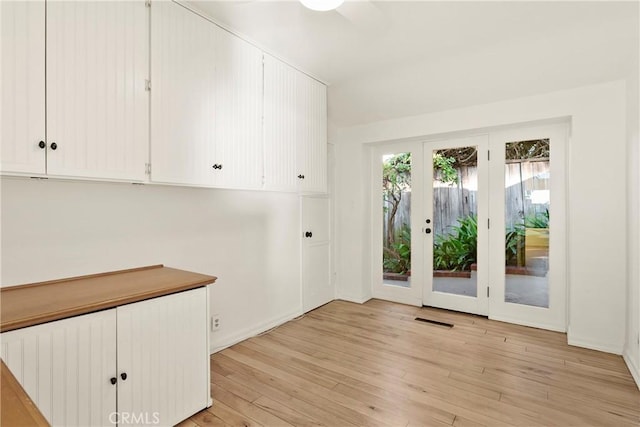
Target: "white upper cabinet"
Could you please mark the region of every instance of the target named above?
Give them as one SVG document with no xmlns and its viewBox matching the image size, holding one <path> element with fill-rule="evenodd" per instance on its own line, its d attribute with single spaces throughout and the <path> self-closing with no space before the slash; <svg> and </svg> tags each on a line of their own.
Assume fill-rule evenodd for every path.
<svg viewBox="0 0 640 427">
<path fill-rule="evenodd" d="M 215 92 L 216 88 L 215 73 L 216 26 L 180 5 L 173 2 L 158 1 L 152 3 L 151 12 L 151 176 L 152 182 L 203 185 L 213 185 L 215 177 L 214 171 L 216 106 Z"/>
<path fill-rule="evenodd" d="M 216 187 L 231 188 L 258 189 L 262 187 L 263 169 L 262 135 L 263 95 L 263 55 L 261 50 L 221 28 L 217 28 L 216 46 L 216 87 L 215 91 L 216 107 L 216 128 L 214 164 L 219 166 L 214 171 Z"/>
<path fill-rule="evenodd" d="M 316 192 L 323 193 L 327 191 L 327 101 L 325 85 L 299 72 L 296 76 L 297 108 L 296 107 L 297 116 L 296 131 L 299 175 L 304 176 L 300 181 L 300 191 L 305 193 L 310 192 Z"/>
<path fill-rule="evenodd" d="M 298 71 L 269 55 L 264 54 L 264 131 L 265 189 L 280 191 L 296 191 L 298 183 L 296 140 L 297 105 L 296 78 Z"/>
<path fill-rule="evenodd" d="M 147 10 L 143 0 L 118 2 L 98 1 L 47 2 L 46 15 L 47 148 L 47 173 L 51 175 L 141 181 L 145 179 L 145 165 L 148 153 L 148 95 L 145 90 L 145 81 L 148 77 L 148 61 Z"/>
<path fill-rule="evenodd" d="M 1 113 L 0 118 L 0 171 L 5 172 L 41 175 L 46 172 L 45 165 L 45 58 L 45 1 L 0 1 L 1 76 L 0 81 Z"/>
<path fill-rule="evenodd" d="M 265 188 L 272 190 L 311 192 L 326 192 L 327 172 L 326 154 L 327 146 L 326 86 L 272 57 L 265 54 L 264 69 L 264 138 L 265 160 Z"/>
</svg>

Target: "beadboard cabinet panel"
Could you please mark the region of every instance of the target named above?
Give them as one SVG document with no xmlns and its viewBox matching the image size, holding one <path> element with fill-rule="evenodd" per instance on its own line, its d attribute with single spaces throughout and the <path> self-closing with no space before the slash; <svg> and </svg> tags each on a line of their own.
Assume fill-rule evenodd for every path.
<svg viewBox="0 0 640 427">
<path fill-rule="evenodd" d="M 327 107 L 326 86 L 319 82 L 299 72 L 296 76 L 297 108 L 297 117 L 296 130 L 297 138 L 298 168 L 300 173 L 304 175 L 304 179 L 300 179 L 300 191 L 305 193 L 312 192 L 325 193 L 327 189 Z"/>
<path fill-rule="evenodd" d="M 221 28 L 217 27 L 216 44 L 216 87 L 215 91 L 216 107 L 216 130 L 214 163 L 223 167 L 214 171 L 216 186 L 227 188 L 260 189 L 262 185 L 263 173 L 262 130 L 263 98 L 263 55 L 261 50 Z"/>
<path fill-rule="evenodd" d="M 47 171 L 49 175 L 141 181 L 145 180 L 145 166 L 148 154 L 148 95 L 145 89 L 145 81 L 148 77 L 148 13 L 143 0 L 118 2 L 101 1 L 91 2 L 47 2 L 46 17 L 47 148 Z"/>
<path fill-rule="evenodd" d="M 45 1 L 18 2 L 14 1 L 1 1 L 0 6 L 0 34 L 2 58 L 0 87 L 1 99 L 0 134 L 0 170 L 4 173 L 45 174 L 46 149 L 39 146 L 40 141 L 45 141 Z"/>
<path fill-rule="evenodd" d="M 264 151 L 265 189 L 280 191 L 296 191 L 298 183 L 296 140 L 297 105 L 296 76 L 298 71 L 269 55 L 264 54 Z"/>
<path fill-rule="evenodd" d="M 174 425 L 209 405 L 209 379 L 206 373 L 209 368 L 207 341 L 207 311 L 208 295 L 205 287 L 123 306 L 117 308 L 118 364 L 118 412 L 123 413 L 141 413 L 159 419 L 159 425 Z M 122 381 L 123 372 L 128 376 Z"/>
<path fill-rule="evenodd" d="M 10 370 L 51 425 L 80 426 L 101 426 L 112 425 L 108 416 L 116 410 L 116 385 L 110 383 L 110 379 L 116 371 L 116 309 L 99 312 L 57 321 L 4 333 L 0 336 L 1 342 L 2 358 Z"/>
<path fill-rule="evenodd" d="M 151 101 L 151 180 L 155 182 L 180 184 L 213 185 L 215 178 L 213 166 L 215 136 L 216 106 L 215 91 L 216 86 L 215 75 L 216 26 L 180 5 L 173 2 L 153 2 L 151 10 L 151 80 L 152 84 Z"/>
</svg>

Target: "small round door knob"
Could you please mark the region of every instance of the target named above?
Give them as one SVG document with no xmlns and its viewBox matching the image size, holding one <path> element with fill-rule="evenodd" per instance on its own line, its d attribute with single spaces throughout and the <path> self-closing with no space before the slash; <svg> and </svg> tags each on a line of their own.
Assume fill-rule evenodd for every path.
<svg viewBox="0 0 640 427">
<path fill-rule="evenodd" d="M 432 228 L 426 228 L 425 231 L 426 234 L 430 234 L 432 230 L 430 229 Z"/>
<path fill-rule="evenodd" d="M 57 143 L 53 142 L 50 146 L 50 147 L 52 150 L 56 150 L 58 146 L 57 147 Z"/>
<path fill-rule="evenodd" d="M 44 149 L 46 147 L 46 143 L 43 141 L 39 141 L 38 146 L 40 147 L 38 148 Z"/>
<path fill-rule="evenodd" d="M 125 373 L 121 373 L 121 378 L 123 381 L 127 379 L 127 374 Z"/>
<path fill-rule="evenodd" d="M 111 379 L 110 377 L 110 381 L 112 385 L 115 385 L 117 381 L 117 378 L 116 377 L 112 377 Z"/>
<path fill-rule="evenodd" d="M 305 233 L 305 237 L 310 238 L 312 237 L 312 232 L 308 231 L 306 232 Z"/>
</svg>

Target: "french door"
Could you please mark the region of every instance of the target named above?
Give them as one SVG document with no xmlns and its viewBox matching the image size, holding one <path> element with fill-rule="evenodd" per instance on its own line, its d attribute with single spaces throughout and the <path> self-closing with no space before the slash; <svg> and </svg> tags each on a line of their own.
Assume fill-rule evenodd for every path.
<svg viewBox="0 0 640 427">
<path fill-rule="evenodd" d="M 423 234 L 425 275 L 423 297 L 425 305 L 484 315 L 488 315 L 488 228 L 488 135 L 469 137 L 424 143 L 424 219 L 421 229 Z"/>
<path fill-rule="evenodd" d="M 438 307 L 488 316 L 493 319 L 559 331 L 566 331 L 566 245 L 565 182 L 567 129 L 565 124 L 518 128 L 469 137 L 427 142 L 423 144 L 423 217 L 419 226 L 413 226 L 413 234 L 420 233 L 422 242 L 412 239 L 413 244 L 423 247 L 423 305 Z"/>
<path fill-rule="evenodd" d="M 489 137 L 491 150 L 489 206 L 491 222 L 489 232 L 489 281 L 490 285 L 489 316 L 493 319 L 564 332 L 567 324 L 566 207 L 566 156 L 568 129 L 566 125 L 549 125 L 514 129 L 491 133 Z"/>
</svg>

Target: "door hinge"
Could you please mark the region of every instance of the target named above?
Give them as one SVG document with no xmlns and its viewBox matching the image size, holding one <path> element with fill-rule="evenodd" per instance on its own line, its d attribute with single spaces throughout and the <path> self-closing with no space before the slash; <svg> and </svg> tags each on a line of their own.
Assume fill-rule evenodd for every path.
<svg viewBox="0 0 640 427">
<path fill-rule="evenodd" d="M 151 81 L 148 79 L 146 79 L 145 82 L 145 90 L 147 91 L 151 91 Z"/>
<path fill-rule="evenodd" d="M 490 289 L 488 285 L 487 287 L 487 298 L 489 298 L 490 294 Z"/>
<path fill-rule="evenodd" d="M 487 160 L 490 161 L 490 150 L 488 150 L 487 153 Z"/>
<path fill-rule="evenodd" d="M 488 217 L 487 222 L 488 229 L 490 229 L 490 220 Z"/>
<path fill-rule="evenodd" d="M 151 175 L 151 164 L 149 163 L 145 163 L 145 174 L 147 175 Z"/>
<path fill-rule="evenodd" d="M 147 7 L 151 7 L 151 0 L 145 0 L 145 6 Z"/>
</svg>

